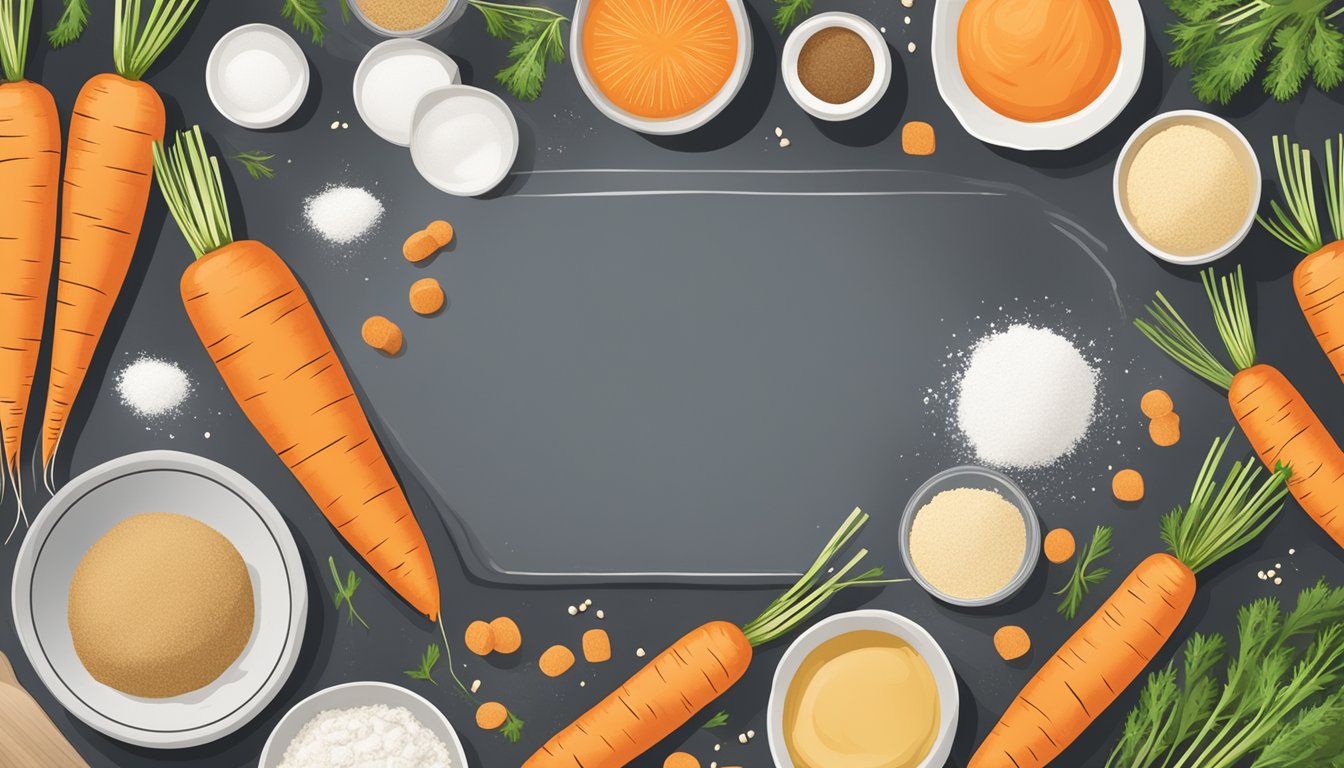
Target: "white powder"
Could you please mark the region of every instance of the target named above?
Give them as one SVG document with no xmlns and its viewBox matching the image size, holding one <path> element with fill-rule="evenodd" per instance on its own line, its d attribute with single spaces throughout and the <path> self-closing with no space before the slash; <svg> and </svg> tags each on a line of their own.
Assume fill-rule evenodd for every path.
<svg viewBox="0 0 1344 768">
<path fill-rule="evenodd" d="M 176 364 L 147 356 L 141 356 L 123 369 L 116 378 L 116 389 L 123 403 L 141 417 L 157 417 L 171 413 L 177 409 L 191 392 L 191 381 L 185 372 Z"/>
<path fill-rule="evenodd" d="M 452 761 L 447 746 L 432 732 L 423 726 L 405 707 L 372 706 L 322 711 L 304 726 L 286 750 L 279 768 L 450 768 Z"/>
<path fill-rule="evenodd" d="M 384 213 L 384 205 L 365 188 L 346 186 L 332 186 L 305 200 L 305 218 L 309 226 L 322 238 L 334 244 L 343 245 L 351 243 L 365 236 L 381 219 Z"/>
<path fill-rule="evenodd" d="M 249 112 L 259 112 L 274 108 L 282 102 L 294 87 L 294 78 L 284 60 L 269 50 L 259 49 L 248 49 L 240 52 L 228 61 L 223 68 L 223 86 L 230 101 Z"/>
<path fill-rule="evenodd" d="M 1000 467 L 1029 468 L 1046 466 L 1071 452 L 1085 435 L 1093 419 L 1098 380 L 1097 373 L 1070 341 L 1052 331 L 1018 324 L 984 338 L 973 349 L 959 385 L 957 421 L 980 461 Z"/>
</svg>

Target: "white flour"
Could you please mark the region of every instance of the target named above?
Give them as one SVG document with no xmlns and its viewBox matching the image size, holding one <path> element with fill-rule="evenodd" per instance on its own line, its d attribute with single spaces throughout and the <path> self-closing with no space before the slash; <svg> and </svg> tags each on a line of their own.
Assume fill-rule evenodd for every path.
<svg viewBox="0 0 1344 768">
<path fill-rule="evenodd" d="M 146 356 L 141 356 L 121 370 L 116 379 L 116 389 L 123 403 L 141 417 L 151 418 L 170 414 L 178 408 L 191 392 L 191 381 L 185 372 L 174 363 Z"/>
<path fill-rule="evenodd" d="M 346 186 L 331 186 L 306 200 L 304 213 L 306 222 L 319 236 L 331 243 L 341 245 L 352 243 L 366 235 L 381 219 L 384 213 L 384 205 L 365 188 Z"/>
<path fill-rule="evenodd" d="M 450 768 L 452 762 L 446 745 L 404 708 L 374 705 L 363 707 L 322 711 L 304 726 L 286 750 L 279 768 Z"/>
<path fill-rule="evenodd" d="M 1031 468 L 1047 466 L 1070 453 L 1086 434 L 1093 420 L 1098 382 L 1097 372 L 1069 340 L 1051 331 L 1024 325 L 1016 325 L 981 339 L 973 349 L 958 388 L 957 421 L 980 461 L 1000 467 Z"/>
</svg>

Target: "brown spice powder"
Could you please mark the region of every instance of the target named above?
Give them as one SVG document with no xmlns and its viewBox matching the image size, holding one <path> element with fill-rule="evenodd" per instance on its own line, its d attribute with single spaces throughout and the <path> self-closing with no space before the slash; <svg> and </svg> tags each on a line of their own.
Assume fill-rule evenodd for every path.
<svg viewBox="0 0 1344 768">
<path fill-rule="evenodd" d="M 799 54 L 798 69 L 799 78 L 805 88 L 816 97 L 831 104 L 844 104 L 856 98 L 873 82 L 875 62 L 871 49 L 858 33 L 844 27 L 827 27 L 816 32 L 804 44 Z"/>
<path fill-rule="evenodd" d="M 419 29 L 426 26 L 437 18 L 447 5 L 447 0 L 355 0 L 360 10 L 368 20 L 378 26 L 391 31 L 402 32 Z"/>
</svg>

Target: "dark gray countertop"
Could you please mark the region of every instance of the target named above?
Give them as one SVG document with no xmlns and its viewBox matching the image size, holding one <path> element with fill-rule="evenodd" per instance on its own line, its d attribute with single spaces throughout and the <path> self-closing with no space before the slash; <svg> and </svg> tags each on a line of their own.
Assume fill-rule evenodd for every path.
<svg viewBox="0 0 1344 768">
<path fill-rule="evenodd" d="M 890 94 L 872 115 L 848 125 L 817 124 L 789 101 L 776 70 L 782 38 L 768 25 L 770 3 L 751 0 L 756 60 L 743 93 L 721 118 L 691 137 L 640 137 L 602 118 L 580 93 L 568 64 L 553 67 L 541 100 L 515 108 L 524 141 L 515 176 L 487 200 L 449 199 L 418 179 L 405 151 L 376 140 L 356 116 L 348 87 L 359 59 L 376 38 L 355 26 L 333 29 L 324 49 L 301 40 L 314 71 L 311 95 L 295 119 L 278 129 L 252 133 L 228 123 L 210 106 L 201 75 L 214 40 L 237 24 L 258 21 L 281 25 L 280 0 L 219 0 L 204 7 L 147 78 L 165 96 L 171 129 L 197 121 L 225 153 L 258 148 L 277 155 L 277 179 L 256 183 L 230 164 L 237 228 L 282 253 L 308 286 L 356 380 L 436 554 L 450 634 L 472 619 L 510 615 L 522 625 L 526 644 L 516 660 L 476 659 L 454 644 L 460 673 L 528 721 L 519 746 L 475 729 L 471 707 L 448 691 L 402 677 L 436 633 L 362 568 L 230 400 L 182 312 L 176 281 L 191 254 L 155 195 L 127 288 L 75 413 L 63 478 L 128 452 L 164 447 L 201 454 L 235 468 L 273 499 L 295 531 L 312 592 L 308 634 L 298 668 L 278 699 L 256 722 L 216 744 L 176 753 L 121 746 L 71 719 L 39 685 L 7 620 L 0 623 L 0 643 L 20 678 L 93 765 L 253 765 L 272 726 L 291 704 L 325 685 L 366 678 L 408 684 L 443 708 L 482 767 L 511 767 L 637 668 L 636 647 L 656 651 L 706 619 L 749 620 L 771 599 L 778 585 L 523 577 L 502 571 L 579 570 L 600 544 L 613 552 L 596 570 L 623 570 L 635 537 L 677 535 L 662 517 L 674 504 L 722 503 L 721 491 L 747 512 L 716 530 L 690 524 L 690 534 L 713 539 L 689 570 L 714 570 L 740 549 L 756 568 L 797 567 L 853 505 L 875 515 L 862 543 L 899 576 L 895 521 L 906 498 L 925 477 L 964 457 L 937 397 L 951 373 L 937 360 L 983 330 L 991 312 L 1053 324 L 1089 340 L 1103 371 L 1104 412 L 1088 445 L 1056 470 L 1017 474 L 1047 527 L 1116 527 L 1115 571 L 1124 571 L 1158 548 L 1157 516 L 1184 498 L 1209 441 L 1232 427 L 1223 396 L 1194 380 L 1144 343 L 1127 323 L 1159 288 L 1204 325 L 1196 271 L 1163 265 L 1134 246 L 1115 215 L 1110 190 L 1115 155 L 1132 130 L 1157 111 L 1197 106 L 1183 73 L 1165 65 L 1164 3 L 1144 0 L 1151 35 L 1143 86 L 1123 116 L 1096 138 L 1068 152 L 1031 154 L 988 147 L 964 134 L 937 94 L 927 54 L 932 0 L 822 2 L 817 10 L 850 9 L 885 27 L 898 65 Z M 750 309 L 777 313 L 785 325 L 742 324 L 738 358 L 727 341 L 711 345 L 741 382 L 759 356 L 759 374 L 788 408 L 827 397 L 875 407 L 864 438 L 844 447 L 812 445 L 865 427 L 865 412 L 825 401 L 827 419 L 801 420 L 785 466 L 735 461 L 710 485 L 696 485 L 710 466 L 733 458 L 728 450 L 701 457 L 660 449 L 659 437 L 616 422 L 573 436 L 576 418 L 537 421 L 574 399 L 521 403 L 517 424 L 507 423 L 509 399 L 547 396 L 547 380 L 521 381 L 530 355 L 554 348 L 547 376 L 587 353 L 562 333 L 580 318 L 545 288 L 591 303 L 598 327 L 624 304 L 581 294 L 602 285 L 623 289 L 667 281 L 627 303 L 647 332 L 680 295 L 722 314 L 737 290 Z M 824 610 L 884 607 L 921 622 L 945 648 L 962 684 L 962 721 L 951 765 L 962 765 L 1025 679 L 1076 626 L 1053 613 L 1066 569 L 1040 567 L 1021 595 L 994 610 L 959 610 L 935 602 L 911 583 L 842 595 Z M 1259 595 L 1291 596 L 1320 577 L 1344 584 L 1339 550 L 1293 503 L 1261 539 L 1202 577 L 1195 605 L 1162 660 L 1192 631 L 1228 631 L 1238 606 Z M 883 180 L 817 179 L 823 189 L 977 188 L 1008 190 L 1016 204 L 870 198 L 850 203 L 695 197 L 543 199 L 523 195 L 603 189 L 736 188 L 738 183 L 654 174 L 631 180 L 530 172 L 581 169 L 893 169 Z M 1337 434 L 1344 434 L 1339 382 L 1314 343 L 1290 293 L 1294 255 L 1257 229 L 1225 266 L 1242 262 L 1249 273 L 1261 357 L 1283 369 Z M 729 727 L 712 733 L 686 728 L 635 765 L 650 768 L 678 746 L 723 766 L 768 766 L 763 709 L 782 643 L 761 648 L 746 678 L 714 706 L 732 714 Z M 1272 103 L 1253 85 L 1222 109 L 1264 155 L 1272 134 L 1286 132 L 1314 147 L 1344 126 L 1338 99 L 1309 89 L 1291 104 Z M 664 469 L 666 486 L 603 501 L 621 515 L 607 532 L 599 516 L 563 525 L 589 509 L 579 491 L 606 492 L 572 479 L 581 462 L 544 464 L 567 452 L 607 462 L 620 452 L 582 439 L 625 429 L 648 454 L 623 469 Z M 302 227 L 299 201 L 329 182 L 369 185 L 389 206 L 376 236 L 343 254 L 320 244 Z M 115 371 L 140 352 L 174 359 L 192 374 L 196 387 L 186 413 L 149 424 L 128 413 L 113 391 Z M 815 372 L 868 359 L 864 349 L 830 349 L 827 332 L 796 346 L 799 389 L 776 382 L 787 353 L 776 334 L 798 335 L 815 327 L 864 327 L 866 317 L 836 318 L 842 305 L 875 312 L 867 344 L 889 337 L 891 359 L 864 372 L 890 371 L 890 386 Z M 66 116 L 81 83 L 110 64 L 110 3 L 79 44 L 55 53 L 38 44 L 31 76 L 46 83 Z M 565 608 L 586 598 L 605 611 L 615 660 L 549 681 L 534 660 L 552 642 L 575 644 L 594 616 L 569 617 Z M 467 82 L 487 87 L 506 50 L 471 11 L 453 30 L 430 39 L 461 62 Z M 1147 439 L 1137 398 L 1159 383 L 1175 396 L 1185 429 L 1179 446 L 1156 450 Z M 457 247 L 416 269 L 400 260 L 400 239 L 434 217 L 458 225 Z M 1138 687 L 1104 715 L 1057 764 L 1101 766 Z M 356 600 L 372 631 L 349 625 L 331 606 L 325 559 L 330 555 L 367 578 Z M 400 358 L 384 359 L 358 342 L 359 324 L 377 310 L 405 324 L 410 346 Z M 416 320 L 405 306 L 405 285 L 422 274 L 440 278 L 452 303 L 438 319 Z M 989 637 L 1004 622 L 1027 626 L 1037 647 L 1012 665 L 995 657 Z M 898 125 L 909 118 L 930 121 L 938 130 L 938 154 L 916 159 L 901 153 Z M 1107 493 L 1110 466 L 1144 470 L 1149 492 L 1141 505 L 1118 505 Z M 1046 210 L 1065 217 L 1096 239 L 1079 236 L 1117 281 L 1120 308 L 1088 254 L 1041 223 Z M 640 369 L 645 377 L 681 370 L 688 400 L 712 391 L 683 348 L 674 364 Z M 643 254 L 630 245 L 668 220 L 693 225 Z M 638 412 L 647 378 L 594 399 Z M 554 510 L 537 510 L 546 471 L 561 478 Z M 843 276 L 801 296 L 783 296 L 785 282 Z M 517 342 L 517 359 L 493 359 L 491 338 Z M 1282 562 L 1285 584 L 1275 588 L 1254 574 Z M 589 369 L 561 380 L 571 392 L 597 380 Z M 711 257 L 742 257 L 714 283 Z M 698 339 L 695 328 L 659 340 L 668 349 Z M 9 578 L 17 546 L 0 549 L 0 577 Z M 44 28 L 56 19 L 60 2 L 45 0 L 39 10 Z M 488 392 L 490 365 L 513 375 Z M 549 516 L 560 522 L 539 542 L 534 526 Z M 752 269 L 771 274 L 751 296 Z M 600 273 L 625 282 L 593 284 L 582 276 Z M 699 438 L 689 427 L 675 437 L 684 448 Z M 750 727 L 758 738 L 742 747 L 735 736 Z M 799 467 L 817 467 L 816 480 L 795 477 Z M 793 144 L 778 148 L 776 125 Z M 673 556 L 650 569 L 677 569 Z"/>
</svg>

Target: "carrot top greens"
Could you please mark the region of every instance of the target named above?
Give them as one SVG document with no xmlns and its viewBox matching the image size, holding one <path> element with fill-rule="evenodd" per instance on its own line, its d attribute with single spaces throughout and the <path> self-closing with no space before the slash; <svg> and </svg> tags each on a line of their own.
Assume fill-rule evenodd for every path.
<svg viewBox="0 0 1344 768">
<path fill-rule="evenodd" d="M 1224 390 L 1230 389 L 1234 373 L 1215 357 L 1159 291 L 1154 302 L 1147 307 L 1150 319 L 1137 318 L 1134 323 L 1140 332 L 1175 361 L 1196 375 Z M 1201 273 L 1201 278 L 1212 307 L 1217 330 L 1237 371 L 1256 365 L 1256 353 L 1243 275 L 1239 266 L 1235 273 L 1216 279 L 1211 268 Z"/>
<path fill-rule="evenodd" d="M 190 131 L 177 133 L 173 146 L 167 149 L 163 142 L 154 142 L 153 153 L 156 179 L 170 211 L 197 258 L 201 257 L 233 242 L 231 223 L 224 193 L 218 159 L 207 152 L 199 126 L 194 126 Z"/>
<path fill-rule="evenodd" d="M 200 0 L 154 0 L 148 18 L 141 22 L 141 0 L 115 0 L 114 47 L 113 55 L 117 73 L 130 80 L 139 80 L 167 47 L 182 28 Z"/>
<path fill-rule="evenodd" d="M 1280 206 L 1278 201 L 1271 201 L 1272 218 L 1258 216 L 1257 220 L 1269 233 L 1289 247 L 1304 254 L 1309 254 L 1324 247 L 1324 235 L 1317 209 L 1311 153 L 1296 143 L 1290 143 L 1287 136 L 1276 136 L 1273 141 L 1275 161 L 1285 207 Z M 1325 145 L 1326 169 L 1325 199 L 1327 211 L 1335 239 L 1344 239 L 1344 134 L 1339 134 L 1337 147 L 1328 139 Z"/>
<path fill-rule="evenodd" d="M 33 8 L 33 0 L 0 0 L 0 61 L 7 82 L 18 82 L 24 79 L 24 72 Z"/>
</svg>

